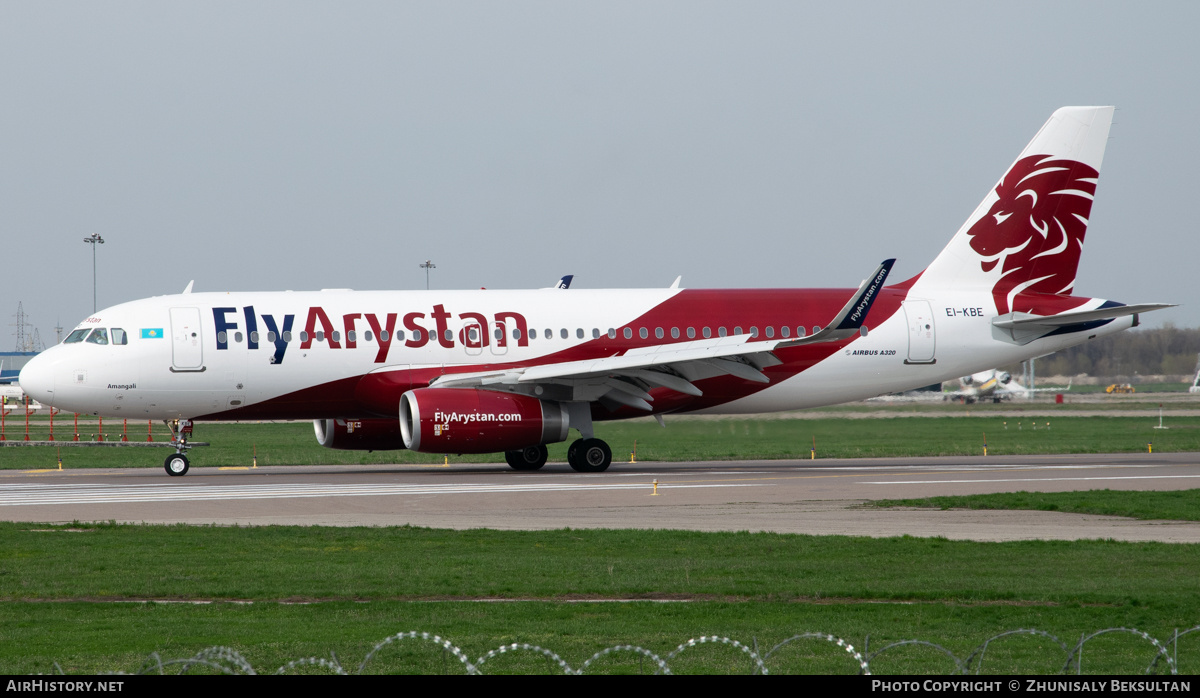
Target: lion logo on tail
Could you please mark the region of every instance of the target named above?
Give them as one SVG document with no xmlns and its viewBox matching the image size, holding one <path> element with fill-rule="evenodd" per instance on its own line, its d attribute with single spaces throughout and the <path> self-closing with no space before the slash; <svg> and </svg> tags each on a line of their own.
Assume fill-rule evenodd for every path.
<svg viewBox="0 0 1200 698">
<path fill-rule="evenodd" d="M 1032 300 L 1018 297 L 1025 293 L 1067 295 L 1072 291 L 1099 172 L 1086 164 L 1045 155 L 1032 155 L 1018 161 L 996 187 L 997 201 L 969 230 L 970 246 L 982 257 L 981 270 L 988 273 L 1001 264 L 1001 277 L 992 290 L 999 315 L 1014 311 L 1034 312 Z"/>
</svg>

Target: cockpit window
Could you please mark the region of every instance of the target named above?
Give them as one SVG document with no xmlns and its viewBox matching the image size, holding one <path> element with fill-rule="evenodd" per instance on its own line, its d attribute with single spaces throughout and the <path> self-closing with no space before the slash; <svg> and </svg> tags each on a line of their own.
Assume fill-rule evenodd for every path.
<svg viewBox="0 0 1200 698">
<path fill-rule="evenodd" d="M 111 339 L 113 345 L 127 345 L 128 341 L 126 332 L 120 328 L 111 328 Z"/>
<path fill-rule="evenodd" d="M 89 331 L 88 328 L 73 330 L 64 341 L 63 343 L 77 343 L 82 342 Z"/>
<path fill-rule="evenodd" d="M 94 328 L 91 332 L 86 341 L 93 344 L 106 345 L 108 344 L 108 334 L 106 328 Z"/>
</svg>

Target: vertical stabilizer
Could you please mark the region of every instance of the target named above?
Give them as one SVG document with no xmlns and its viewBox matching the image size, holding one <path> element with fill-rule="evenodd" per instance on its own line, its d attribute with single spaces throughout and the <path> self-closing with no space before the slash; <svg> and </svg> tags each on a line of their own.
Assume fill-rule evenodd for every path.
<svg viewBox="0 0 1200 698">
<path fill-rule="evenodd" d="M 1114 107 L 1064 107 L 1054 113 L 914 286 L 914 292 L 921 288 L 990 289 L 997 314 L 1034 310 L 1021 294 L 1071 295 L 1113 114 Z"/>
</svg>

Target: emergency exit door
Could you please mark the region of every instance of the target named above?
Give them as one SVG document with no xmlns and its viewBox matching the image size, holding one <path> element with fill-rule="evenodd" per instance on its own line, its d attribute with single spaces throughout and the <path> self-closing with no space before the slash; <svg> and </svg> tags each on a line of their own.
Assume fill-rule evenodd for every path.
<svg viewBox="0 0 1200 698">
<path fill-rule="evenodd" d="M 907 364 L 930 364 L 936 362 L 935 356 L 936 338 L 934 318 L 929 301 L 921 300 L 903 301 L 903 306 L 908 326 L 908 334 L 909 342 Z"/>
</svg>

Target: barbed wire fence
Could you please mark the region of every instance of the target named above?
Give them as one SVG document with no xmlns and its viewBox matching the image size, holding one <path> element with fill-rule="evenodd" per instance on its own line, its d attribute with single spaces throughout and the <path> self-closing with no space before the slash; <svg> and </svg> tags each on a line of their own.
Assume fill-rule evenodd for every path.
<svg viewBox="0 0 1200 698">
<path fill-rule="evenodd" d="M 455 660 L 459 670 L 468 675 L 484 674 L 485 663 L 502 656 L 517 653 L 540 654 L 554 671 L 569 675 L 584 675 L 599 660 L 617 654 L 633 654 L 639 659 L 642 674 L 648 667 L 654 675 L 672 675 L 671 662 L 693 648 L 703 645 L 723 645 L 739 652 L 747 661 L 748 674 L 771 674 L 769 663 L 777 653 L 799 640 L 817 640 L 829 643 L 845 654 L 859 674 L 871 675 L 873 661 L 885 654 L 906 647 L 923 647 L 944 655 L 953 662 L 954 674 L 981 675 L 989 648 L 999 640 L 1020 636 L 1040 637 L 1058 646 L 1064 658 L 1059 674 L 1082 674 L 1084 670 L 1084 650 L 1087 643 L 1099 637 L 1116 633 L 1131 635 L 1150 645 L 1154 651 L 1153 659 L 1143 672 L 1149 675 L 1164 673 L 1178 675 L 1178 646 L 1181 639 L 1200 630 L 1199 625 L 1183 631 L 1176 629 L 1169 641 L 1163 642 L 1143 631 L 1134 628 L 1114 627 L 1083 634 L 1073 646 L 1050 633 L 1032 628 L 1021 628 L 992 635 L 963 658 L 941 645 L 926 640 L 912 639 L 893 642 L 873 651 L 868 651 L 870 639 L 868 635 L 861 652 L 846 640 L 831 634 L 812 632 L 798 633 L 776 644 L 769 651 L 759 653 L 756 638 L 748 645 L 732 638 L 714 635 L 691 638 L 663 657 L 642 646 L 627 644 L 613 645 L 596 652 L 576 668 L 551 649 L 527 643 L 510 643 L 490 650 L 472 661 L 462 649 L 443 637 L 428 632 L 412 631 L 397 633 L 378 642 L 357 667 L 355 675 L 367 672 L 381 651 L 402 641 L 414 641 L 441 647 L 443 660 L 442 673 L 450 673 Z M 191 657 L 165 660 L 157 653 L 152 653 L 136 674 L 186 674 L 198 668 L 234 675 L 255 675 L 260 673 L 236 650 L 220 645 L 201 650 Z M 342 676 L 350 674 L 332 651 L 329 658 L 309 657 L 289 661 L 271 673 L 284 674 L 307 667 Z M 64 673 L 55 662 L 56 673 Z"/>
</svg>

